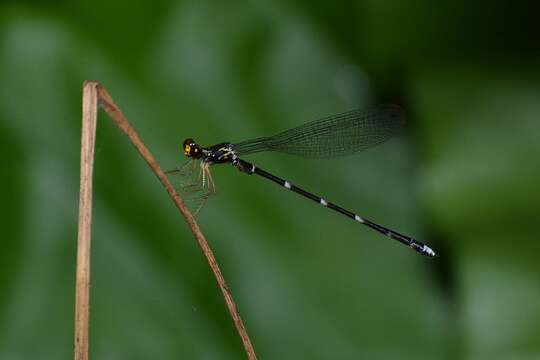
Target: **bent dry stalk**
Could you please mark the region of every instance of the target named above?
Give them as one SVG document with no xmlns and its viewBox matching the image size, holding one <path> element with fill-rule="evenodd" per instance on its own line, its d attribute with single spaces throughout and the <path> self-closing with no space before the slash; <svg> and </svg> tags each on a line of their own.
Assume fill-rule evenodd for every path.
<svg viewBox="0 0 540 360">
<path fill-rule="evenodd" d="M 222 274 L 219 266 L 208 243 L 193 216 L 177 193 L 158 163 L 104 87 L 94 81 L 85 81 L 83 88 L 83 104 L 81 158 L 81 174 L 78 241 L 77 246 L 77 258 L 74 355 L 75 360 L 88 360 L 88 354 L 90 269 L 90 238 L 92 203 L 92 175 L 96 124 L 97 118 L 97 105 L 101 106 L 115 123 L 125 134 L 162 184 L 186 221 L 205 257 L 217 282 L 234 323 L 237 332 L 241 339 L 248 359 L 253 360 L 257 358 L 247 331 L 240 316 L 235 302 Z"/>
</svg>

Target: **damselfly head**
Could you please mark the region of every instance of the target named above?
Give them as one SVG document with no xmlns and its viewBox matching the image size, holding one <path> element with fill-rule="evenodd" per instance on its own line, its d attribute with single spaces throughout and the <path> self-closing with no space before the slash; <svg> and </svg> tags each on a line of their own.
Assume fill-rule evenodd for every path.
<svg viewBox="0 0 540 360">
<path fill-rule="evenodd" d="M 202 155 L 202 151 L 200 147 L 193 139 L 189 138 L 184 141 L 183 146 L 184 155 L 188 157 L 194 158 L 196 159 L 201 157 Z"/>
</svg>

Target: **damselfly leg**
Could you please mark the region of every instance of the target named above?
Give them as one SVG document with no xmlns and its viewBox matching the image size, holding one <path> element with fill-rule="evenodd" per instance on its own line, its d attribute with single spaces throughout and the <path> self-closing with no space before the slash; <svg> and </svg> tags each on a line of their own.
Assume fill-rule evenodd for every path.
<svg viewBox="0 0 540 360">
<path fill-rule="evenodd" d="M 173 181 L 176 189 L 184 201 L 186 205 L 195 216 L 202 209 L 208 198 L 216 193 L 214 183 L 209 168 L 208 164 L 197 160 L 191 159 L 180 168 L 167 171 L 167 175 L 169 175 Z"/>
</svg>

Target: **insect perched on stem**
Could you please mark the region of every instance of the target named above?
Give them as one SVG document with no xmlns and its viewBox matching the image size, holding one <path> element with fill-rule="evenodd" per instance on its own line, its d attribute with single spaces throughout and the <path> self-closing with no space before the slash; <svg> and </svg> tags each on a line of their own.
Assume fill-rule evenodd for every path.
<svg viewBox="0 0 540 360">
<path fill-rule="evenodd" d="M 224 142 L 208 147 L 202 147 L 189 137 L 183 144 L 183 153 L 189 160 L 182 168 L 170 171 L 169 173 L 178 175 L 185 180 L 180 182 L 179 190 L 187 201 L 196 203 L 195 214 L 199 211 L 208 198 L 215 193 L 215 187 L 210 170 L 211 165 L 229 163 L 248 175 L 256 174 L 300 195 L 348 217 L 408 246 L 422 255 L 433 257 L 435 253 L 430 247 L 416 240 L 373 222 L 322 198 L 268 172 L 241 158 L 243 156 L 259 152 L 274 151 L 309 158 L 329 158 L 349 155 L 383 143 L 395 134 L 405 124 L 402 110 L 396 105 L 385 105 L 366 111 L 356 110 L 323 118 L 282 132 L 270 137 L 262 137 L 235 143 Z M 198 175 L 194 180 L 192 174 Z"/>
</svg>

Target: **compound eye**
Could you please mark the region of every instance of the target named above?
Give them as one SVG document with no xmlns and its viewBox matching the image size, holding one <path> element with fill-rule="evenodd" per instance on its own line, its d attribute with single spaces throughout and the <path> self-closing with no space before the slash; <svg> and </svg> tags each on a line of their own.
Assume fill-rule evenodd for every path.
<svg viewBox="0 0 540 360">
<path fill-rule="evenodd" d="M 193 155 L 193 151 L 196 146 L 196 145 L 193 139 L 189 138 L 184 141 L 183 146 L 184 155 L 189 157 Z"/>
<path fill-rule="evenodd" d="M 200 147 L 198 144 L 194 143 L 190 145 L 190 156 L 196 159 L 198 159 L 202 156 L 202 152 Z"/>
</svg>

